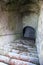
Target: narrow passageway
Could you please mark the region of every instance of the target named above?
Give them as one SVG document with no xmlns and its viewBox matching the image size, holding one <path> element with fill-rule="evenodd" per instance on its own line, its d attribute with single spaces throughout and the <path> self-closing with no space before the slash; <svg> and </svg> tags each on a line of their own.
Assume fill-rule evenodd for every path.
<svg viewBox="0 0 43 65">
<path fill-rule="evenodd" d="M 43 65 L 43 60 L 42 62 L 43 54 L 42 55 L 40 54 L 43 50 L 42 51 L 42 46 L 40 45 L 42 45 L 41 41 L 42 39 L 43 33 L 40 33 L 43 27 L 42 28 L 43 24 L 42 26 L 43 18 L 43 6 L 41 9 L 42 4 L 43 1 L 39 0 L 0 0 L 0 65 L 40 65 L 40 64 L 39 60 L 40 60 L 42 64 L 41 65 Z M 34 37 L 34 32 L 32 33 L 33 30 L 32 29 L 30 33 L 29 28 L 27 30 L 29 31 L 26 31 L 27 35 L 25 34 L 23 37 L 23 29 L 26 27 L 32 27 L 33 28 L 35 32 L 35 36 Z M 24 37 L 28 37 L 28 35 L 32 37 L 33 38 L 28 38 L 28 39 Z M 40 16 L 39 14 L 40 12 Z M 38 35 L 37 33 L 38 31 Z M 39 55 L 38 53 L 39 51 Z M 40 59 L 39 57 L 40 55 Z M 41 10 L 41 13 L 40 11 Z M 40 39 L 41 37 L 41 40 Z"/>
</svg>

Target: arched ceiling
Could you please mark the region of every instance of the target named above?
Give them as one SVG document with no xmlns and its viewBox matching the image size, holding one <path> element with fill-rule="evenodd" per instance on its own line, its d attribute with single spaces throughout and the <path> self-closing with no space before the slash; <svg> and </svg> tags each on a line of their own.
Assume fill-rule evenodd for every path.
<svg viewBox="0 0 43 65">
<path fill-rule="evenodd" d="M 3 10 L 7 10 L 12 11 L 16 10 L 21 12 L 28 11 L 38 11 L 39 6 L 38 5 L 39 0 L 0 0 L 0 6 L 2 9 Z"/>
<path fill-rule="evenodd" d="M 22 4 L 33 3 L 35 3 L 39 1 L 40 0 L 0 0 L 1 1 L 6 3 L 10 2 L 8 3 L 18 3 L 19 1 L 19 5 L 21 3 Z"/>
</svg>

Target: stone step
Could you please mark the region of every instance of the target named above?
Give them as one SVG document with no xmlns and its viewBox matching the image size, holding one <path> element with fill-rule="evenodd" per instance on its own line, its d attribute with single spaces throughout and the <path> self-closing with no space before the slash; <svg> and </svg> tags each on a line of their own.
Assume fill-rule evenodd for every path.
<svg viewBox="0 0 43 65">
<path fill-rule="evenodd" d="M 19 47 L 17 46 L 22 47 L 24 47 L 30 49 L 32 49 L 36 51 L 36 48 L 33 44 L 34 47 L 31 46 L 33 45 L 27 45 L 19 43 L 11 43 L 11 47 L 12 46 L 16 47 L 14 46 Z"/>
<path fill-rule="evenodd" d="M 6 54 L 6 56 L 12 58 L 12 59 L 16 59 L 28 62 L 33 62 L 31 63 L 39 64 L 39 59 L 35 57 L 33 57 L 22 55 L 11 52 L 7 53 L 9 54 Z"/>
<path fill-rule="evenodd" d="M 29 42 L 27 42 L 25 43 L 24 41 L 24 45 L 22 42 L 18 43 L 20 42 L 15 43 L 17 42 L 13 43 L 12 43 L 4 46 L 4 49 L 2 49 L 0 54 L 3 54 L 1 55 L 0 56 L 0 62 L 4 62 L 6 64 L 7 63 L 9 65 L 35 65 L 39 64 L 39 62 L 37 50 L 35 46 L 33 44 L 33 48 L 31 45 L 27 45 L 25 44 Z M 10 48 L 10 52 L 9 50 Z"/>
<path fill-rule="evenodd" d="M 0 62 L 9 63 L 10 59 L 11 58 L 1 55 L 0 56 Z"/>
<path fill-rule="evenodd" d="M 36 65 L 36 64 L 29 62 L 18 59 L 12 59 L 12 58 L 0 55 L 0 65 Z"/>
<path fill-rule="evenodd" d="M 0 65 L 8 65 L 8 64 L 1 62 L 0 61 Z"/>
<path fill-rule="evenodd" d="M 11 49 L 13 50 L 10 52 L 12 52 L 23 55 L 27 55 L 28 56 L 29 55 L 38 57 L 38 54 L 36 53 L 28 52 L 20 51 L 15 49 Z"/>
<path fill-rule="evenodd" d="M 8 64 L 13 65 L 37 65 L 30 62 L 20 61 L 22 60 L 11 59 L 10 63 Z"/>
</svg>

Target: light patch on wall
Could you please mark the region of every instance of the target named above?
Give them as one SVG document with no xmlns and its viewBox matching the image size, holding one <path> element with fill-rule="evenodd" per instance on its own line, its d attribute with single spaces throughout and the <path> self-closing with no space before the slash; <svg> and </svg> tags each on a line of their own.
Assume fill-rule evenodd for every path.
<svg viewBox="0 0 43 65">
<path fill-rule="evenodd" d="M 31 26 L 36 29 L 37 28 L 38 16 L 36 13 L 29 13 L 31 14 L 27 15 L 24 16 L 22 22 L 23 20 L 23 27 L 27 26 Z"/>
</svg>

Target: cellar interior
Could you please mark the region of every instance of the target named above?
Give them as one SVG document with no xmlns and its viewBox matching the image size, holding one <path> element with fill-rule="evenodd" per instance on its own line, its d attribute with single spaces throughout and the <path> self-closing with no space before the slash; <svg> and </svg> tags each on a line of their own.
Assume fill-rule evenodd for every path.
<svg viewBox="0 0 43 65">
<path fill-rule="evenodd" d="M 41 31 L 43 27 L 42 28 L 43 16 L 43 10 L 42 12 L 43 8 L 43 3 L 42 5 L 43 1 L 41 0 L 0 0 L 0 62 L 1 60 L 0 65 L 4 64 L 3 63 L 7 65 L 7 64 L 10 65 L 8 64 L 13 65 L 41 65 L 39 64 L 43 65 L 42 59 L 43 55 L 43 54 L 41 55 L 40 53 L 43 51 L 39 48 L 42 48 L 42 44 L 39 38 L 41 38 L 42 41 L 42 37 L 40 37 L 40 34 L 42 36 L 42 32 Z M 7 61 L 8 59 L 9 61 L 7 62 L 5 58 L 6 57 L 7 58 L 8 57 Z M 10 57 L 10 60 L 9 59 Z"/>
</svg>

